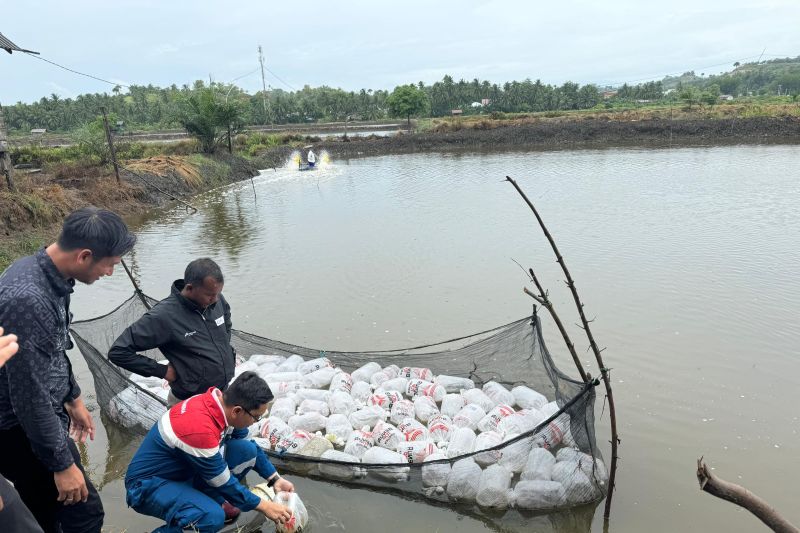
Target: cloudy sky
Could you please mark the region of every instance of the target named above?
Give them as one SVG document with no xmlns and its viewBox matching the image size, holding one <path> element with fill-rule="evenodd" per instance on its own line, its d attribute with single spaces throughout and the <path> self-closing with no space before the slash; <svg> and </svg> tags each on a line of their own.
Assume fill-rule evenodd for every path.
<svg viewBox="0 0 800 533">
<path fill-rule="evenodd" d="M 324 85 L 353 90 L 364 88 L 391 89 L 400 83 L 437 81 L 445 74 L 470 80 L 476 77 L 500 83 L 528 77 L 557 85 L 567 80 L 604 85 L 643 81 L 691 70 L 708 74 L 729 69 L 734 61 L 756 60 L 765 49 L 764 59 L 800 55 L 800 0 L 674 0 L 665 3 L 642 0 L 567 0 L 557 1 L 517 0 L 440 0 L 390 2 L 353 0 L 292 2 L 258 1 L 74 1 L 5 0 L 0 18 L 0 32 L 23 48 L 39 51 L 44 58 L 117 83 L 164 85 L 190 83 L 196 79 L 232 81 L 252 92 L 261 87 L 256 46 L 264 46 L 268 85 L 288 89 Z M 70 73 L 23 54 L 0 54 L 0 103 L 29 102 L 54 93 L 67 98 L 81 93 L 110 91 L 111 85 Z"/>
</svg>

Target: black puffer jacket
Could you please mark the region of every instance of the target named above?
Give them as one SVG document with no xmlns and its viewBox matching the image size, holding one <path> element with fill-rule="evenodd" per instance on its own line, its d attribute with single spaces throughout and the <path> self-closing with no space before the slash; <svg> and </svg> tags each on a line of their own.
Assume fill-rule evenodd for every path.
<svg viewBox="0 0 800 533">
<path fill-rule="evenodd" d="M 178 280 L 173 283 L 170 296 L 160 302 L 124 331 L 114 343 L 108 354 L 110 360 L 119 366 L 142 376 L 164 377 L 167 367 L 137 352 L 158 348 L 175 369 L 177 378 L 171 385 L 172 393 L 181 400 L 203 392 L 213 386 L 224 390 L 234 373 L 235 353 L 231 345 L 231 321 L 230 306 L 221 294 L 219 300 L 205 309 L 201 309 L 192 301 L 180 294 L 185 284 L 183 280 Z"/>
</svg>

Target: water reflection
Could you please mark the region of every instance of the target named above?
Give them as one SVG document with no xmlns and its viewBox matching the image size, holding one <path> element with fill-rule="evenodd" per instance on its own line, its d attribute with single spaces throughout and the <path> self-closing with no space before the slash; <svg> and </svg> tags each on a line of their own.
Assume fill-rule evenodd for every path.
<svg viewBox="0 0 800 533">
<path fill-rule="evenodd" d="M 238 190 L 225 201 L 211 201 L 204 204 L 201 210 L 202 221 L 200 222 L 198 232 L 190 237 L 207 240 L 207 249 L 216 250 L 217 255 L 224 255 L 236 262 L 240 256 L 243 249 L 250 244 L 257 233 L 257 227 L 256 222 L 250 214 L 244 212 L 242 205 L 243 190 Z"/>
</svg>

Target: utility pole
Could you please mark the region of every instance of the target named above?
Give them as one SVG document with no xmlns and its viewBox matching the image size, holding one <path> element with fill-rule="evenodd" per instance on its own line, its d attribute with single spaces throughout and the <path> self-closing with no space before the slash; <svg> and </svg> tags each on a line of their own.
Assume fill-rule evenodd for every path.
<svg viewBox="0 0 800 533">
<path fill-rule="evenodd" d="M 9 151 L 9 147 L 3 118 L 2 105 L 0 105 L 0 174 L 4 174 L 9 191 L 15 192 L 15 187 L 11 175 L 11 163 Z"/>
<path fill-rule="evenodd" d="M 102 107 L 101 109 L 103 117 L 104 127 L 105 132 L 108 144 L 109 144 L 111 158 L 115 172 L 117 183 L 121 182 L 118 165 L 117 163 L 116 154 L 113 142 L 112 134 L 109 126 L 105 107 Z"/>
<path fill-rule="evenodd" d="M 258 46 L 260 69 L 261 67 L 262 87 L 262 98 L 263 106 L 265 117 L 265 126 L 268 118 L 267 109 L 267 96 L 265 79 L 264 66 L 264 61 L 262 49 L 261 45 Z"/>
</svg>

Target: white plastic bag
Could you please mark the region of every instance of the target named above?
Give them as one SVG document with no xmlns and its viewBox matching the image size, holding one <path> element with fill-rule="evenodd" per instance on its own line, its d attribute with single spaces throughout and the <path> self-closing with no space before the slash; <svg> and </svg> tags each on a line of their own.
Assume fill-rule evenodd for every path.
<svg viewBox="0 0 800 533">
<path fill-rule="evenodd" d="M 493 400 L 496 405 L 504 404 L 509 406 L 514 404 L 515 398 L 513 394 L 501 384 L 494 381 L 489 381 L 483 385 L 483 392 Z"/>
<path fill-rule="evenodd" d="M 268 386 L 276 399 L 288 396 L 294 394 L 304 386 L 301 381 L 290 381 L 288 382 L 268 382 Z"/>
<path fill-rule="evenodd" d="M 301 381 L 303 376 L 299 373 L 294 371 L 289 371 L 287 372 L 276 372 L 269 375 L 264 378 L 268 383 L 273 382 L 286 382 Z"/>
<path fill-rule="evenodd" d="M 473 453 L 476 439 L 476 435 L 474 431 L 467 427 L 458 427 L 451 434 L 448 447 L 447 448 L 447 457 L 452 458 L 459 457 L 466 454 Z"/>
<path fill-rule="evenodd" d="M 477 429 L 477 424 L 486 414 L 483 408 L 476 404 L 466 404 L 453 418 L 453 424 L 457 427 L 465 427 L 473 430 L 473 431 Z"/>
<path fill-rule="evenodd" d="M 327 422 L 327 417 L 318 412 L 310 412 L 305 414 L 295 415 L 289 418 L 287 422 L 290 428 L 294 430 L 303 430 L 311 433 L 325 429 Z"/>
<path fill-rule="evenodd" d="M 345 392 L 349 394 L 352 390 L 353 382 L 351 375 L 349 373 L 342 371 L 337 371 L 332 378 L 331 383 L 329 388 L 330 392 L 341 391 Z"/>
<path fill-rule="evenodd" d="M 551 452 L 546 449 L 538 447 L 533 447 L 530 452 L 523 470 L 519 479 L 528 481 L 537 480 L 551 481 L 552 470 L 556 463 L 556 459 Z"/>
<path fill-rule="evenodd" d="M 434 377 L 432 372 L 429 368 L 409 367 L 405 367 L 400 370 L 399 375 L 403 377 L 411 379 L 414 378 L 427 381 L 432 381 L 433 377 Z"/>
<path fill-rule="evenodd" d="M 557 481 L 538 480 L 522 480 L 517 483 L 513 490 L 513 498 L 514 506 L 520 509 L 529 510 L 542 510 L 554 508 L 564 505 L 566 497 L 563 485 Z"/>
<path fill-rule="evenodd" d="M 430 437 L 437 444 L 448 441 L 453 428 L 452 420 L 448 416 L 441 414 L 436 414 L 429 419 L 428 424 L 428 429 Z"/>
<path fill-rule="evenodd" d="M 286 493 L 288 492 L 278 492 L 275 497 L 275 502 L 288 507 L 291 513 L 290 519 L 283 523 L 276 523 L 276 533 L 295 533 L 305 528 L 308 522 L 308 511 L 299 497 L 296 492 Z"/>
<path fill-rule="evenodd" d="M 303 376 L 302 381 L 305 387 L 312 388 L 321 388 L 328 387 L 332 380 L 333 376 L 337 373 L 335 368 L 329 367 L 324 367 L 320 369 L 307 374 Z"/>
<path fill-rule="evenodd" d="M 540 431 L 536 434 L 535 441 L 536 446 L 548 449 L 552 449 L 558 446 L 564 439 L 565 434 L 569 431 L 569 416 L 565 413 L 550 422 Z"/>
<path fill-rule="evenodd" d="M 333 449 L 333 445 L 330 440 L 320 435 L 311 437 L 313 438 L 301 448 L 299 455 L 316 458 L 320 458 L 324 452 Z M 303 466 L 309 466 L 308 464 Z"/>
<path fill-rule="evenodd" d="M 589 478 L 581 469 L 578 463 L 571 461 L 557 462 L 553 469 L 551 475 L 552 480 L 559 482 L 563 485 L 566 503 L 570 505 L 592 501 L 601 495 L 599 488 L 595 486 Z"/>
<path fill-rule="evenodd" d="M 515 412 L 513 408 L 505 404 L 499 404 L 491 410 L 478 422 L 477 427 L 480 431 L 492 431 L 497 430 L 500 422 L 505 418 L 511 415 Z"/>
<path fill-rule="evenodd" d="M 510 485 L 512 477 L 512 473 L 502 466 L 495 464 L 485 469 L 481 475 L 476 496 L 476 501 L 479 506 L 500 509 L 504 509 L 508 507 L 511 499 L 511 494 Z"/>
<path fill-rule="evenodd" d="M 372 375 L 381 370 L 381 366 L 375 362 L 369 362 L 352 372 L 351 376 L 354 382 L 365 382 L 369 384 L 370 379 Z"/>
<path fill-rule="evenodd" d="M 359 458 L 363 456 L 365 452 L 374 446 L 373 433 L 366 428 L 363 429 L 358 429 L 353 431 L 347 441 L 344 448 L 344 452 Z"/>
<path fill-rule="evenodd" d="M 480 389 L 474 388 L 475 389 L 463 390 L 461 392 L 468 404 L 478 404 L 486 413 L 496 406 L 494 401 Z"/>
<path fill-rule="evenodd" d="M 387 391 L 393 390 L 402 393 L 400 394 L 405 394 L 406 392 L 409 380 L 406 378 L 401 377 L 397 377 L 383 382 L 380 387 Z"/>
<path fill-rule="evenodd" d="M 415 416 L 415 410 L 414 403 L 409 400 L 399 400 L 392 405 L 391 410 L 391 420 L 394 424 L 398 424 L 407 418 Z"/>
<path fill-rule="evenodd" d="M 306 431 L 298 429 L 282 437 L 276 446 L 276 451 L 295 454 L 313 438 L 312 434 Z"/>
<path fill-rule="evenodd" d="M 442 401 L 446 393 L 443 387 L 426 380 L 412 378 L 408 382 L 406 390 L 406 394 L 410 397 L 424 396 L 431 397 L 436 402 Z"/>
<path fill-rule="evenodd" d="M 348 393 L 341 390 L 337 390 L 330 395 L 328 402 L 329 409 L 332 414 L 341 414 L 349 416 L 353 412 L 356 410 L 356 404 L 352 397 Z"/>
<path fill-rule="evenodd" d="M 266 364 L 270 364 L 278 366 L 286 361 L 286 357 L 281 355 L 259 354 L 255 354 L 250 356 L 247 361 L 253 363 L 258 366 L 261 366 Z"/>
<path fill-rule="evenodd" d="M 418 396 L 413 400 L 416 417 L 422 422 L 426 423 L 435 415 L 440 414 L 439 409 L 434 400 L 428 396 Z"/>
<path fill-rule="evenodd" d="M 435 444 L 429 440 L 421 440 L 417 441 L 405 441 L 398 444 L 396 451 L 404 456 L 408 464 L 416 464 L 421 463 L 429 456 L 439 451 Z"/>
<path fill-rule="evenodd" d="M 446 460 L 447 456 L 441 452 L 437 452 L 426 457 L 423 464 L 421 474 L 424 487 L 446 487 L 450 473 L 451 467 L 449 462 L 445 462 L 433 464 L 427 464 L 433 461 L 439 461 Z"/>
<path fill-rule="evenodd" d="M 260 436 L 268 441 L 271 448 L 275 448 L 280 441 L 286 436 L 291 434 L 292 430 L 284 421 L 279 418 L 273 416 L 263 421 L 260 430 Z"/>
<path fill-rule="evenodd" d="M 325 430 L 327 436 L 334 436 L 336 439 L 336 443 L 341 442 L 340 446 L 347 441 L 353 431 L 353 427 L 348 418 L 345 414 L 333 414 L 328 417 Z"/>
<path fill-rule="evenodd" d="M 399 430 L 403 433 L 406 441 L 413 441 L 428 440 L 429 435 L 426 427 L 413 418 L 409 417 L 400 422 L 397 426 Z"/>
<path fill-rule="evenodd" d="M 366 451 L 361 459 L 364 464 L 391 464 L 395 463 L 400 464 L 406 463 L 404 457 L 399 453 L 380 447 L 373 447 Z M 382 479 L 394 482 L 402 482 L 408 479 L 410 467 L 373 467 L 368 468 L 369 473 Z"/>
<path fill-rule="evenodd" d="M 367 474 L 360 466 L 357 466 L 360 462 L 359 458 L 341 451 L 333 450 L 328 450 L 322 454 L 321 458 L 323 461 L 319 463 L 318 467 L 321 475 L 334 479 L 341 480 L 350 480 L 363 477 Z M 353 466 L 326 463 L 325 461 L 336 461 L 352 463 L 357 463 Z"/>
<path fill-rule="evenodd" d="M 394 403 L 403 399 L 402 395 L 395 391 L 387 391 L 377 390 L 369 397 L 366 402 L 367 405 L 379 406 L 386 410 L 391 410 Z"/>
<path fill-rule="evenodd" d="M 278 372 L 295 372 L 299 366 L 301 364 L 305 361 L 300 355 L 294 354 L 290 356 L 278 366 Z"/>
<path fill-rule="evenodd" d="M 540 411 L 523 409 L 501 419 L 496 426 L 498 430 L 507 434 L 520 434 L 528 432 L 532 430 L 545 420 L 545 418 Z"/>
<path fill-rule="evenodd" d="M 402 432 L 400 432 L 398 428 L 388 422 L 378 421 L 373 429 L 373 436 L 375 445 L 395 451 L 399 444 L 405 441 L 405 438 Z"/>
<path fill-rule="evenodd" d="M 376 387 L 380 386 L 383 383 L 393 378 L 388 371 L 387 373 L 386 369 L 374 373 L 370 378 L 370 384 Z"/>
<path fill-rule="evenodd" d="M 297 414 L 299 415 L 303 415 L 311 413 L 318 413 L 325 417 L 327 417 L 330 413 L 327 402 L 318 400 L 306 399 L 299 404 Z"/>
<path fill-rule="evenodd" d="M 447 393 L 457 393 L 462 390 L 467 390 L 475 388 L 475 384 L 471 379 L 462 377 L 445 375 L 438 375 L 434 380 L 434 382 L 444 387 Z"/>
<path fill-rule="evenodd" d="M 305 375 L 327 367 L 333 368 L 334 366 L 332 362 L 328 358 L 324 357 L 320 357 L 312 360 L 305 361 L 299 365 L 298 364 L 297 370 L 301 375 Z"/>
<path fill-rule="evenodd" d="M 539 410 L 548 403 L 548 402 L 545 396 L 526 386 L 517 386 L 512 388 L 511 392 L 514 397 L 516 405 L 524 409 L 534 409 Z"/>
<path fill-rule="evenodd" d="M 295 399 L 298 404 L 304 400 L 310 400 L 323 401 L 327 403 L 331 393 L 326 390 L 311 388 L 303 388 L 298 390 L 295 394 Z"/>
<path fill-rule="evenodd" d="M 503 442 L 503 438 L 500 433 L 493 431 L 487 431 L 477 435 L 474 447 L 474 451 L 485 450 L 496 447 Z M 474 459 L 482 468 L 497 463 L 503 454 L 502 450 L 491 450 L 475 455 Z"/>
<path fill-rule="evenodd" d="M 522 472 L 527 462 L 528 457 L 533 446 L 533 437 L 526 437 L 506 446 L 502 450 L 502 455 L 499 459 L 497 463 L 515 473 Z M 516 436 L 506 436 L 506 441 L 513 440 Z"/>
<path fill-rule="evenodd" d="M 293 396 L 289 396 L 287 397 L 279 398 L 275 400 L 270 411 L 271 416 L 279 418 L 285 421 L 295 414 L 297 406 Z"/>
<path fill-rule="evenodd" d="M 384 409 L 378 406 L 366 406 L 348 415 L 353 428 L 359 428 L 365 426 L 372 428 L 379 420 L 385 420 L 388 414 Z"/>
<path fill-rule="evenodd" d="M 372 389 L 369 383 L 362 381 L 354 382 L 351 391 L 351 396 L 357 404 L 363 405 L 367 400 L 372 393 Z"/>
<path fill-rule="evenodd" d="M 466 404 L 467 406 L 466 399 L 460 394 L 446 394 L 441 403 L 441 410 L 442 414 L 446 415 L 452 419 Z"/>
<path fill-rule="evenodd" d="M 449 477 L 446 491 L 452 501 L 469 502 L 474 501 L 477 494 L 478 482 L 482 473 L 481 469 L 472 458 L 467 458 L 454 462 Z"/>
</svg>

